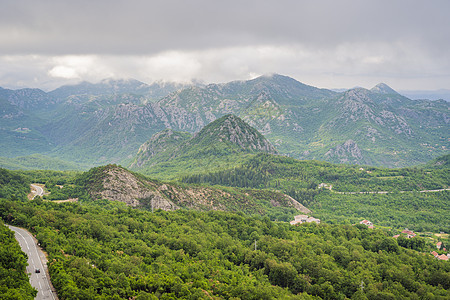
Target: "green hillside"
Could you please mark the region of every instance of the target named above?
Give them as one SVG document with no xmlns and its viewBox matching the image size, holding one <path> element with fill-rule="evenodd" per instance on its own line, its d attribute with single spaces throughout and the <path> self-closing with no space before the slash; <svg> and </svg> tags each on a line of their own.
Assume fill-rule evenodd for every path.
<svg viewBox="0 0 450 300">
<path fill-rule="evenodd" d="M 187 135 L 182 133 L 175 133 L 171 131 L 164 131 L 156 135 L 141 147 L 131 168 L 149 176 L 164 179 L 172 179 L 179 178 L 184 175 L 193 173 L 226 168 L 234 165 L 255 153 L 277 153 L 276 149 L 261 134 L 238 117 L 231 115 L 227 115 L 209 124 L 191 138 Z"/>
<path fill-rule="evenodd" d="M 51 157 L 40 154 L 31 154 L 33 155 L 14 157 L 15 158 L 4 157 L 0 157 L 0 167 L 12 170 L 75 170 L 86 170 L 91 166 L 84 164 L 79 164 L 62 160 L 54 157 Z"/>
<path fill-rule="evenodd" d="M 216 210 L 239 212 L 251 215 L 260 215 L 267 216 L 271 219 L 276 219 L 286 221 L 292 220 L 295 214 L 306 213 L 310 211 L 287 195 L 277 191 L 223 187 L 206 187 L 169 182 L 162 182 L 145 177 L 140 174 L 131 172 L 114 164 L 95 168 L 81 174 L 73 180 L 76 188 L 70 188 L 69 192 L 83 191 L 88 192 L 83 197 L 90 200 L 104 199 L 123 202 L 133 207 L 151 210 L 157 209 L 170 210 L 184 209 L 205 211 Z M 78 194 L 69 195 L 65 198 L 81 197 Z M 65 191 L 60 189 L 58 195 Z"/>
</svg>

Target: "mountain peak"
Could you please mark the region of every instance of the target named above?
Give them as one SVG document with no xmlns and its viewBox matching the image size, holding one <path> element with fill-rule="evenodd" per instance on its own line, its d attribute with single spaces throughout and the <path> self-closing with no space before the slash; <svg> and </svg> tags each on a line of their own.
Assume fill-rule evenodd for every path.
<svg viewBox="0 0 450 300">
<path fill-rule="evenodd" d="M 385 83 L 380 83 L 371 89 L 371 92 L 381 94 L 399 94 Z"/>
<path fill-rule="evenodd" d="M 264 136 L 237 116 L 229 114 L 218 119 L 204 127 L 189 143 L 198 143 L 207 146 L 213 146 L 219 143 L 227 144 L 231 148 L 239 149 L 245 152 L 264 152 L 273 154 L 277 153 L 277 151 Z"/>
</svg>

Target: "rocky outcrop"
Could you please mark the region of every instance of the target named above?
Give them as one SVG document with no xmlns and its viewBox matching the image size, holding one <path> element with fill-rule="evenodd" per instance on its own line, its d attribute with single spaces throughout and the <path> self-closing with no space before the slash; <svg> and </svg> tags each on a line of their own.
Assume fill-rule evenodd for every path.
<svg viewBox="0 0 450 300">
<path fill-rule="evenodd" d="M 133 207 L 149 209 L 155 210 L 160 209 L 168 211 L 186 208 L 200 210 L 209 210 L 240 211 L 250 213 L 264 214 L 264 208 L 260 205 L 260 201 L 265 201 L 274 207 L 287 207 L 294 208 L 305 213 L 311 212 L 308 209 L 291 197 L 280 192 L 274 192 L 257 190 L 227 191 L 218 188 L 195 186 L 178 186 L 175 184 L 163 183 L 146 179 L 127 170 L 119 166 L 113 165 L 96 168 L 95 172 L 90 171 L 89 182 L 93 179 L 97 184 L 86 187 L 94 199 L 105 199 L 113 201 L 119 201 Z"/>
<path fill-rule="evenodd" d="M 361 151 L 361 150 L 356 143 L 352 140 L 348 140 L 342 144 L 335 147 L 326 152 L 325 156 L 330 159 L 337 159 L 342 163 L 353 163 L 356 161 L 362 161 L 363 157 Z"/>
<path fill-rule="evenodd" d="M 102 186 L 104 187 L 94 196 L 104 199 L 123 202 L 133 207 L 137 207 L 150 204 L 153 209 L 175 210 L 180 208 L 161 193 L 160 186 L 150 182 L 146 182 L 138 178 L 133 174 L 119 167 L 109 167 L 104 170 Z"/>
<path fill-rule="evenodd" d="M 227 115 L 211 123 L 200 131 L 190 142 L 191 143 L 205 144 L 205 146 L 218 142 L 228 142 L 246 152 L 263 152 L 272 154 L 276 154 L 277 150 L 273 146 L 263 135 L 239 118 L 233 115 Z"/>
</svg>

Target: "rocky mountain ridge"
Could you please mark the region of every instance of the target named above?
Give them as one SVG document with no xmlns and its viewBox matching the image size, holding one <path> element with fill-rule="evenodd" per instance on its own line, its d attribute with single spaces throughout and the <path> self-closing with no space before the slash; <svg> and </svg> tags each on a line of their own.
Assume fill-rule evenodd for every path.
<svg viewBox="0 0 450 300">
<path fill-rule="evenodd" d="M 211 122 L 227 114 L 234 114 L 261 132 L 283 154 L 302 159 L 314 159 L 395 167 L 421 163 L 448 152 L 449 146 L 449 103 L 445 101 L 414 101 L 402 96 L 386 85 L 380 84 L 370 90 L 358 88 L 339 93 L 306 85 L 288 77 L 275 74 L 270 76 L 262 76 L 251 80 L 201 86 L 170 87 L 159 85 L 152 87 L 136 81 L 106 81 L 96 85 L 82 84 L 78 86 L 64 87 L 49 93 L 37 90 L 0 90 L 0 99 L 5 103 L 3 113 L 0 117 L 0 134 L 5 143 L 0 149 L 0 156 L 26 155 L 36 153 L 47 154 L 72 161 L 96 163 L 121 162 L 129 160 L 144 142 L 156 133 L 166 129 L 194 134 Z M 359 147 L 361 155 L 353 156 L 349 151 L 338 151 L 339 155 L 333 155 L 336 149 L 350 140 Z M 8 145 L 15 145 L 16 151 L 7 151 Z M 157 101 L 151 97 L 152 93 L 162 97 Z"/>
</svg>

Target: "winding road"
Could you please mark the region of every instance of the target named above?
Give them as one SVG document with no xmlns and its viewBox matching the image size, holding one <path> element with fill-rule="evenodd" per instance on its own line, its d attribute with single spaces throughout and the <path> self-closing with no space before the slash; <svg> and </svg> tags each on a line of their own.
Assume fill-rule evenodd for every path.
<svg viewBox="0 0 450 300">
<path fill-rule="evenodd" d="M 43 196 L 44 192 L 43 188 L 40 187 L 40 186 L 33 184 L 31 184 L 31 187 L 34 188 L 33 193 L 35 193 L 35 196 L 34 194 L 33 199 L 37 196 Z"/>
<path fill-rule="evenodd" d="M 329 184 L 321 183 L 318 187 L 319 189 L 323 188 L 327 189 L 336 194 L 352 194 L 350 195 L 359 194 L 386 194 L 395 193 L 397 192 L 387 191 L 374 191 L 354 192 L 341 192 L 333 190 L 333 185 Z M 421 192 L 419 193 L 430 193 L 446 191 L 450 191 L 450 188 L 446 188 L 444 189 L 427 190 L 415 191 L 400 191 L 397 193 Z"/>
<path fill-rule="evenodd" d="M 37 245 L 35 240 L 31 234 L 27 231 L 21 228 L 15 227 L 16 226 L 7 225 L 13 232 L 14 230 L 16 240 L 18 241 L 21 247 L 22 251 L 26 253 L 28 257 L 28 265 L 26 269 L 27 273 L 30 273 L 30 282 L 33 287 L 37 289 L 38 293 L 35 299 L 39 300 L 50 299 L 58 299 L 56 295 L 52 290 L 50 281 L 47 270 L 45 254 L 42 251 Z M 36 269 L 40 269 L 40 273 L 36 273 Z"/>
</svg>

